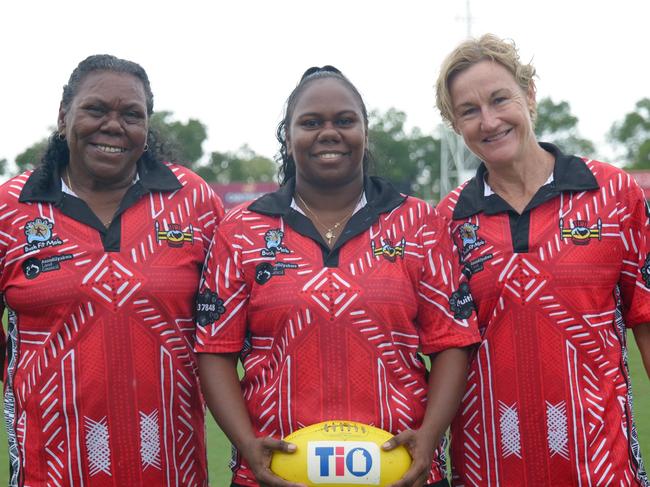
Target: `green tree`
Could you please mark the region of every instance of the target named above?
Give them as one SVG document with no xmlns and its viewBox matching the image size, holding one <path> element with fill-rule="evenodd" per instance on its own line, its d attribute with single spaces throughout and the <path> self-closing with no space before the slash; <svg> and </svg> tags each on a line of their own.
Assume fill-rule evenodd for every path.
<svg viewBox="0 0 650 487">
<path fill-rule="evenodd" d="M 623 148 L 629 162 L 626 168 L 637 169 L 650 169 L 650 98 L 643 98 L 636 103 L 634 111 L 627 114 L 622 121 L 616 122 L 611 127 L 608 138 L 614 145 Z"/>
<path fill-rule="evenodd" d="M 43 138 L 26 149 L 16 157 L 15 162 L 19 172 L 20 172 L 37 167 L 40 163 L 42 157 L 47 147 L 48 142 L 48 138 Z"/>
<path fill-rule="evenodd" d="M 207 139 L 207 132 L 206 127 L 203 123 L 196 119 L 190 119 L 185 123 L 172 119 L 173 115 L 172 111 L 161 111 L 153 114 L 150 120 L 150 124 L 159 134 L 161 140 L 166 145 L 170 147 L 175 160 L 188 165 L 194 168 L 203 155 L 202 143 Z"/>
<path fill-rule="evenodd" d="M 234 182 L 268 182 L 274 180 L 278 169 L 277 164 L 272 160 L 255 153 L 248 145 L 244 145 L 236 151 L 232 152 L 212 152 L 209 162 L 203 165 L 197 165 L 195 168 L 196 172 L 205 180 L 211 182 L 227 183 Z"/>
<path fill-rule="evenodd" d="M 537 106 L 538 115 L 535 127 L 535 132 L 539 140 L 555 144 L 561 148 L 564 153 L 573 154 L 595 156 L 595 151 L 594 144 L 590 140 L 580 137 L 577 128 L 578 122 L 578 118 L 571 113 L 570 104 L 564 100 L 555 104 L 549 96 L 540 100 Z"/>
<path fill-rule="evenodd" d="M 415 126 L 408 134 L 404 127 L 407 118 L 405 113 L 394 108 L 390 108 L 387 112 L 373 111 L 370 115 L 369 140 L 370 150 L 374 160 L 374 168 L 370 167 L 370 172 L 381 176 L 393 182 L 400 191 L 429 200 L 437 200 L 439 196 L 438 192 L 440 172 L 440 141 L 432 136 L 423 134 L 421 130 Z"/>
</svg>

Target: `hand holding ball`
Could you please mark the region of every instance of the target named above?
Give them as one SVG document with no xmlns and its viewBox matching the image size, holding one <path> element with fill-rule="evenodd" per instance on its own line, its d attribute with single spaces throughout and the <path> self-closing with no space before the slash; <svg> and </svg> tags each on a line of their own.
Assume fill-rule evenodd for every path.
<svg viewBox="0 0 650 487">
<path fill-rule="evenodd" d="M 385 486 L 400 479 L 411 465 L 411 459 L 405 447 L 401 446 L 387 452 L 380 447 L 394 435 L 389 432 L 357 422 L 347 421 L 327 421 L 299 429 L 283 439 L 297 446 L 295 453 L 273 452 L 270 469 L 278 476 L 289 481 L 300 482 L 310 486 L 329 487 L 362 486 Z"/>
</svg>

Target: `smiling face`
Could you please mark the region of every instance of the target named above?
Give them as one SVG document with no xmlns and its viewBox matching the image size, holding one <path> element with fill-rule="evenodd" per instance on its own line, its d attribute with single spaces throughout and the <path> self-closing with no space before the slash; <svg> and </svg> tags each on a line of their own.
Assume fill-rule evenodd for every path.
<svg viewBox="0 0 650 487">
<path fill-rule="evenodd" d="M 296 165 L 296 185 L 334 186 L 363 181 L 363 160 L 367 143 L 367 132 L 360 103 L 352 91 L 342 81 L 332 78 L 324 78 L 312 81 L 303 91 L 295 105 L 287 132 L 287 153 L 293 157 Z"/>
<path fill-rule="evenodd" d="M 144 87 L 139 79 L 130 74 L 108 71 L 93 71 L 83 79 L 76 94 L 68 107 L 61 107 L 58 120 L 59 132 L 65 134 L 70 154 L 70 169 L 77 179 L 91 185 L 110 185 L 133 179 L 136 163 L 143 153 L 148 131 L 148 119 Z"/>
<path fill-rule="evenodd" d="M 451 82 L 450 89 L 455 129 L 463 138 L 468 148 L 488 166 L 515 164 L 525 159 L 530 150 L 534 150 L 537 146 L 529 110 L 535 103 L 534 86 L 530 86 L 527 92 L 523 91 L 509 71 L 499 63 L 485 59 L 457 74 Z"/>
</svg>

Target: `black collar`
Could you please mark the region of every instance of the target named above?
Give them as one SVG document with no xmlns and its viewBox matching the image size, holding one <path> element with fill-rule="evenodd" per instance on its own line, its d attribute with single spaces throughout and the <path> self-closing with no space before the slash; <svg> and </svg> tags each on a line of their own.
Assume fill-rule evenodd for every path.
<svg viewBox="0 0 650 487">
<path fill-rule="evenodd" d="M 398 192 L 389 182 L 381 178 L 375 177 L 366 177 L 364 180 L 364 189 L 368 206 L 370 206 L 379 214 L 391 211 L 402 203 L 406 197 Z M 271 216 L 286 216 L 292 212 L 291 203 L 294 195 L 295 187 L 295 178 L 291 178 L 276 191 L 262 196 L 249 205 L 248 209 L 254 212 Z"/>
<path fill-rule="evenodd" d="M 56 166 L 52 173 L 51 177 L 47 180 L 45 185 L 41 184 L 44 168 L 42 166 L 35 169 L 28 179 L 24 186 L 19 198 L 19 202 L 41 202 L 59 204 L 63 198 L 63 194 L 60 183 L 61 177 L 60 167 Z M 139 177 L 134 186 L 138 186 L 138 193 L 155 192 L 153 191 L 169 192 L 181 189 L 182 185 L 168 166 L 160 162 L 144 164 L 139 160 L 137 164 Z"/>
<path fill-rule="evenodd" d="M 282 217 L 286 224 L 299 233 L 319 243 L 322 248 L 325 266 L 334 267 L 338 265 L 339 250 L 345 243 L 369 228 L 378 220 L 380 214 L 389 212 L 400 205 L 405 201 L 406 196 L 401 194 L 386 180 L 376 177 L 365 177 L 364 182 L 364 188 L 367 204 L 350 218 L 339 238 L 332 249 L 328 248 L 322 237 L 313 224 L 311 220 L 301 213 L 291 208 L 295 187 L 295 178 L 291 179 L 276 191 L 262 196 L 247 207 L 250 211 L 274 217 Z"/>
<path fill-rule="evenodd" d="M 563 192 L 578 192 L 598 189 L 599 185 L 595 177 L 582 159 L 576 156 L 563 154 L 559 148 L 551 144 L 540 142 L 539 145 L 545 150 L 553 155 L 555 159 L 555 163 L 553 171 L 553 182 L 548 185 L 544 185 L 533 198 L 527 207 L 528 210 Z M 495 214 L 511 210 L 510 206 L 500 197 L 496 194 L 485 197 L 484 179 L 488 169 L 482 162 L 475 175 L 461 191 L 453 213 L 453 219 L 464 219 L 481 212 L 488 214 Z"/>
</svg>

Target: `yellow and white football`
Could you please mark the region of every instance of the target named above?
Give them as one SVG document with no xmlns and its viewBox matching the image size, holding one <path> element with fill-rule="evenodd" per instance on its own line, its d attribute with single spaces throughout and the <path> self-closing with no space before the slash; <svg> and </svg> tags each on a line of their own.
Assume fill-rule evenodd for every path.
<svg viewBox="0 0 650 487">
<path fill-rule="evenodd" d="M 400 446 L 390 451 L 383 450 L 380 446 L 393 436 L 391 433 L 375 427 L 352 421 L 337 420 L 319 423 L 299 429 L 283 439 L 296 445 L 297 449 L 294 453 L 274 452 L 271 463 L 271 470 L 280 477 L 290 481 L 300 482 L 310 486 L 324 487 L 367 486 L 384 486 L 401 478 L 411 465 L 411 458 L 405 447 Z"/>
</svg>

